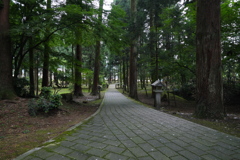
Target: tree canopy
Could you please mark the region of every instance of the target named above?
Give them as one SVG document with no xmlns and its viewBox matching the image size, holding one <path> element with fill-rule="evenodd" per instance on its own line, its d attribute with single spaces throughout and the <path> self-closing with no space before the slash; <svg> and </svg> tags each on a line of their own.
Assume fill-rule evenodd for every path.
<svg viewBox="0 0 240 160">
<path fill-rule="evenodd" d="M 181 96 L 190 99 L 194 99 L 198 96 L 196 83 L 200 78 L 196 71 L 198 65 L 196 56 L 199 49 L 196 41 L 199 24 L 197 20 L 197 1 L 163 0 L 114 0 L 111 6 L 111 10 L 104 10 L 104 1 L 83 0 L 79 1 L 72 0 L 62 1 L 40 0 L 2 0 L 0 6 L 0 55 L 1 59 L 0 70 L 1 74 L 0 89 L 0 99 L 9 98 L 14 94 L 21 95 L 17 90 L 21 78 L 25 78 L 30 85 L 29 96 L 37 96 L 40 86 L 56 86 L 60 87 L 74 85 L 75 95 L 81 95 L 81 86 L 86 85 L 91 89 L 93 94 L 97 94 L 96 87 L 117 80 L 129 94 L 133 98 L 137 99 L 137 84 L 144 88 L 147 84 L 152 83 L 158 79 L 165 83 L 168 89 L 182 91 Z M 235 0 L 225 0 L 220 2 L 220 42 L 221 46 L 220 59 L 221 75 L 224 95 L 224 88 L 239 88 L 240 59 L 239 12 L 240 2 Z M 210 9 L 216 10 L 210 5 Z"/>
</svg>

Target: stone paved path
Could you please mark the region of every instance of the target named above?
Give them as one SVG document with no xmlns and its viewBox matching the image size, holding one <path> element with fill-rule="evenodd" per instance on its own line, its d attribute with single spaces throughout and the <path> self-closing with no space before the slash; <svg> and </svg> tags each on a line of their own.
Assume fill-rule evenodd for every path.
<svg viewBox="0 0 240 160">
<path fill-rule="evenodd" d="M 111 84 L 105 96 L 101 111 L 92 119 L 89 122 L 82 125 L 73 134 L 66 136 L 64 140 L 27 153 L 20 156 L 15 160 L 40 160 L 44 159 L 49 160 L 70 160 L 74 159 L 79 160 L 150 160 L 208 160 L 240 160 L 240 139 L 202 126 L 158 111 L 143 106 L 127 98 L 115 90 Z"/>
</svg>

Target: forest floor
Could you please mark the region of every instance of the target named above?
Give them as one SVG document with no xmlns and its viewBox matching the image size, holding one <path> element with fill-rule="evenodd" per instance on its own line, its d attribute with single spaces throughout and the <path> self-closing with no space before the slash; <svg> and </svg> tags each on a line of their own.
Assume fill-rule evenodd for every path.
<svg viewBox="0 0 240 160">
<path fill-rule="evenodd" d="M 170 105 L 167 100 L 166 100 L 161 103 L 161 107 L 160 110 L 169 114 L 180 117 L 193 122 L 200 124 L 219 131 L 232 135 L 239 137 L 240 137 L 240 105 L 225 105 L 225 106 L 227 110 L 227 118 L 226 116 L 223 120 L 209 119 L 199 119 L 194 117 L 193 115 L 195 108 L 195 101 L 188 101 L 180 97 L 176 96 L 175 97 L 175 101 L 173 95 L 171 95 L 170 98 Z M 151 106 L 154 106 L 154 99 L 149 94 L 148 96 L 143 92 L 138 93 L 138 97 L 141 102 Z"/>
<path fill-rule="evenodd" d="M 41 146 L 45 142 L 59 135 L 65 131 L 72 126 L 82 121 L 96 112 L 101 103 L 102 99 L 98 99 L 98 96 L 84 96 L 73 100 L 78 101 L 69 103 L 63 102 L 63 104 L 58 111 L 50 114 L 44 114 L 33 117 L 29 116 L 28 111 L 28 103 L 29 99 L 19 98 L 12 100 L 1 100 L 0 103 L 0 159 L 8 160 L 16 157 L 33 148 Z"/>
</svg>

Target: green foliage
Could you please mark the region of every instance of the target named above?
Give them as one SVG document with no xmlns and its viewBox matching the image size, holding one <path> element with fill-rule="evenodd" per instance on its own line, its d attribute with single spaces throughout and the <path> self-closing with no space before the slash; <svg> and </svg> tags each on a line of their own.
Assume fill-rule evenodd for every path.
<svg viewBox="0 0 240 160">
<path fill-rule="evenodd" d="M 196 99 L 194 97 L 196 89 L 196 87 L 192 84 L 187 84 L 183 85 L 180 89 L 175 91 L 174 93 L 177 95 L 182 97 L 187 100 L 192 100 Z"/>
<path fill-rule="evenodd" d="M 29 85 L 30 85 L 28 80 L 25 78 L 18 78 L 14 80 L 14 89 L 17 95 L 18 96 L 23 97 L 27 97 L 29 94 Z"/>
<path fill-rule="evenodd" d="M 40 111 L 41 110 L 46 113 L 48 113 L 52 105 L 50 101 L 50 100 L 43 98 L 45 97 L 40 97 L 37 101 L 37 109 L 38 107 Z"/>
<path fill-rule="evenodd" d="M 4 7 L 4 5 L 3 0 L 0 0 L 0 9 Z"/>
<path fill-rule="evenodd" d="M 235 81 L 239 78 L 240 68 L 239 62 L 240 46 L 240 40 L 238 35 L 240 34 L 239 25 L 240 25 L 239 12 L 240 4 L 239 2 L 235 2 L 231 0 L 226 0 L 225 2 L 221 4 L 221 36 L 223 56 L 222 55 L 223 73 L 224 80 L 229 82 L 230 81 Z"/>
<path fill-rule="evenodd" d="M 123 47 L 126 47 L 126 35 L 127 33 L 125 29 L 124 28 L 128 25 L 125 23 L 126 19 L 126 14 L 124 10 L 123 10 L 118 6 L 112 6 L 112 8 L 111 12 L 108 17 L 108 22 L 105 36 L 103 36 L 103 38 L 106 44 L 109 49 L 113 54 L 117 53 L 118 54 L 122 51 Z"/>
<path fill-rule="evenodd" d="M 185 88 L 184 84 L 185 85 L 189 83 L 193 79 L 195 79 L 195 60 L 196 58 L 195 53 L 196 49 L 195 44 L 195 32 L 196 22 L 195 15 L 196 17 L 195 8 L 195 3 L 188 5 L 184 7 L 177 5 L 167 7 L 163 8 L 161 14 L 159 15 L 160 19 L 159 23 L 161 23 L 160 27 L 158 27 L 158 31 L 162 38 L 160 39 L 161 47 L 159 52 L 158 63 L 160 66 L 161 70 L 160 72 L 161 78 L 165 78 L 169 84 L 174 87 L 179 86 Z"/>
<path fill-rule="evenodd" d="M 196 55 L 195 33 L 196 27 L 196 3 L 181 4 L 177 4 L 177 0 L 152 0 L 150 4 L 147 0 L 138 0 L 137 27 L 132 26 L 130 15 L 130 3 L 126 0 L 116 0 L 110 11 L 102 11 L 106 18 L 100 23 L 97 17 L 98 9 L 92 7 L 91 0 L 75 1 L 77 0 L 68 0 L 66 4 L 56 5 L 50 10 L 46 10 L 46 1 L 40 0 L 16 0 L 11 2 L 11 9 L 10 16 L 13 63 L 14 72 L 21 69 L 28 70 L 29 67 L 28 56 L 29 51 L 33 46 L 34 50 L 34 68 L 42 68 L 43 57 L 41 54 L 44 47 L 43 42 L 51 36 L 49 47 L 51 48 L 49 69 L 56 75 L 55 85 L 57 81 L 66 81 L 74 83 L 73 65 L 77 63 L 74 56 L 76 44 L 81 44 L 83 57 L 82 68 L 78 70 L 83 73 L 82 83 L 90 86 L 93 76 L 95 41 L 100 37 L 102 38 L 101 69 L 101 74 L 105 77 L 110 77 L 113 72 L 119 72 L 122 68 L 118 68 L 121 63 L 125 63 L 125 68 L 128 63 L 130 40 L 132 36 L 129 31 L 134 30 L 137 34 L 138 44 L 138 74 L 141 79 L 151 79 L 157 66 L 159 68 L 157 78 L 167 79 L 169 86 L 180 88 L 189 92 L 187 85 L 191 81 L 195 79 Z M 221 4 L 221 11 L 222 13 L 221 22 L 223 62 L 223 76 L 225 81 L 238 81 L 240 73 L 239 56 L 240 52 L 239 37 L 239 1 L 225 0 Z M 28 84 L 25 80 L 14 82 L 16 86 L 15 90 L 19 96 L 24 96 L 28 94 Z M 41 96 L 49 101 L 51 94 L 50 89 L 43 88 Z M 100 82 L 104 86 L 104 78 L 100 77 Z M 153 23 L 150 25 L 150 18 L 152 13 Z M 46 35 L 46 28 L 50 29 L 49 35 Z M 59 66 L 65 69 L 62 71 L 58 70 Z M 0 0 L 0 8 L 1 8 L 3 0 Z M 112 70 L 117 67 L 119 71 Z M 119 78 L 123 78 L 123 74 Z M 7 95 L 2 95 L 0 98 Z"/>
<path fill-rule="evenodd" d="M 37 102 L 37 100 L 35 99 L 31 99 L 28 104 L 28 112 L 30 116 L 36 116 L 38 112 L 39 108 Z"/>
<path fill-rule="evenodd" d="M 51 93 L 52 88 L 50 87 L 42 87 L 41 91 L 40 96 L 46 99 L 50 99 Z"/>
<path fill-rule="evenodd" d="M 33 99 L 29 101 L 28 107 L 28 111 L 29 115 L 34 116 L 41 112 L 45 113 L 49 113 L 49 112 L 57 109 L 62 105 L 61 98 L 62 98 L 61 95 L 57 94 L 51 94 L 51 88 L 49 87 L 43 87 L 42 90 L 41 94 L 39 98 L 40 99 Z"/>
<path fill-rule="evenodd" d="M 57 94 L 53 94 L 55 95 L 51 95 L 50 98 L 51 105 L 50 108 L 51 108 L 54 109 L 52 108 L 57 108 L 62 105 L 61 100 L 62 96 L 61 98 L 61 95 Z"/>
</svg>

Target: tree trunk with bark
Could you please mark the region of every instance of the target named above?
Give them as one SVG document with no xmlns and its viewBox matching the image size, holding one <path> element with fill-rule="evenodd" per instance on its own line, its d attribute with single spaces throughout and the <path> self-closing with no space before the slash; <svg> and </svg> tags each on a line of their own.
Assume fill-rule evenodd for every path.
<svg viewBox="0 0 240 160">
<path fill-rule="evenodd" d="M 50 47 L 48 45 L 47 41 L 44 45 L 44 57 L 43 62 L 44 60 L 43 65 L 43 72 L 42 83 L 42 87 L 49 86 L 49 75 L 48 77 L 49 73 L 49 59 L 50 55 L 49 57 Z"/>
<path fill-rule="evenodd" d="M 130 82 L 130 90 L 129 95 L 131 98 L 138 99 L 137 88 L 137 38 L 136 38 L 137 36 L 135 32 L 137 25 L 136 27 L 136 23 L 137 17 L 136 19 L 137 9 L 137 0 L 131 0 L 131 17 L 133 21 L 133 25 L 134 29 L 131 29 L 132 33 L 132 37 L 133 36 L 131 40 L 130 53 L 130 70 L 129 74 Z"/>
<path fill-rule="evenodd" d="M 81 73 L 82 61 L 82 49 L 81 45 L 77 45 L 76 48 L 76 58 L 75 62 L 76 60 L 75 65 L 75 78 L 74 93 L 75 96 L 83 96 L 82 89 L 82 77 Z"/>
<path fill-rule="evenodd" d="M 98 36 L 96 42 L 95 59 L 94 72 L 93 83 L 91 95 L 97 95 L 98 93 L 99 78 L 100 70 L 100 62 L 101 58 L 100 56 L 101 48 L 101 44 L 100 39 L 101 41 L 101 36 L 100 34 L 99 38 Z M 97 26 L 101 28 L 102 22 L 103 5 L 104 0 L 100 0 L 99 3 L 99 7 L 98 20 L 99 26 Z M 98 32 L 101 34 L 101 32 L 100 28 L 99 30 L 98 28 Z"/>
<path fill-rule="evenodd" d="M 157 80 L 156 65 L 156 57 L 154 47 L 155 42 L 154 38 L 155 40 L 154 36 L 155 38 L 154 27 L 154 11 L 153 7 L 152 7 L 149 14 L 150 19 L 149 22 L 150 29 L 149 38 L 149 47 L 151 59 L 151 78 L 153 82 L 152 83 L 156 81 Z"/>
<path fill-rule="evenodd" d="M 94 72 L 93 83 L 91 95 L 97 95 L 98 93 L 99 76 L 100 72 L 100 52 L 101 52 L 100 48 L 101 46 L 100 41 L 96 41 L 96 44 L 95 57 Z"/>
<path fill-rule="evenodd" d="M 196 59 L 197 67 L 196 73 L 197 77 L 197 94 L 195 115 L 200 118 L 223 118 L 224 114 L 223 97 L 222 76 L 221 73 L 221 55 L 220 32 L 220 0 L 215 0 L 211 1 L 207 0 L 197 0 L 197 29 L 196 33 L 197 53 Z"/>
<path fill-rule="evenodd" d="M 42 85 L 42 87 L 47 86 L 49 86 L 49 62 L 50 54 L 49 39 L 44 43 L 44 55 L 43 70 Z M 47 0 L 47 10 L 51 9 L 51 0 Z M 47 27 L 45 35 L 46 35 L 46 38 L 49 34 L 49 28 Z"/>
<path fill-rule="evenodd" d="M 13 86 L 12 71 L 12 61 L 11 48 L 11 44 L 9 32 L 10 27 L 9 22 L 9 6 L 10 0 L 2 0 L 2 4 L 3 3 L 0 7 L 0 99 L 7 99 L 12 98 L 16 95 L 15 94 Z"/>
<path fill-rule="evenodd" d="M 35 89 L 34 84 L 35 86 L 34 81 L 34 61 L 33 48 L 31 48 L 29 51 L 29 72 L 30 88 L 30 93 L 29 93 L 31 97 L 34 97 L 35 96 L 34 89 Z M 29 39 L 29 47 L 32 47 L 32 37 Z"/>
<path fill-rule="evenodd" d="M 129 60 L 128 59 L 128 51 L 125 51 L 124 53 L 125 55 L 122 60 L 123 65 L 122 63 L 123 69 L 123 90 L 125 91 L 129 91 L 127 90 L 129 87 L 128 78 L 129 80 L 128 76 L 129 74 L 128 73 L 129 70 L 128 67 L 129 69 L 128 65 Z"/>
</svg>

